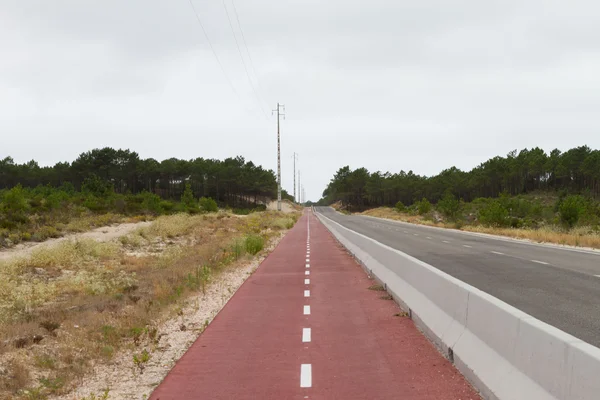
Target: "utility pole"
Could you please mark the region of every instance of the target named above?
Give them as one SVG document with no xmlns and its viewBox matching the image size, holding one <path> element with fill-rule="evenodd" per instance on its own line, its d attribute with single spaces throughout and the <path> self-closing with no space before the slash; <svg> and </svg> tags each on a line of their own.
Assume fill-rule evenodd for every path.
<svg viewBox="0 0 600 400">
<path fill-rule="evenodd" d="M 277 107 L 276 110 L 272 110 L 272 115 L 275 111 L 277 114 L 277 183 L 278 187 L 277 192 L 277 208 L 280 212 L 282 208 L 281 205 L 281 172 L 280 149 L 280 116 L 283 116 L 285 120 L 285 114 L 280 113 L 282 108 L 285 112 L 285 106 L 281 104 L 277 103 Z"/>
<path fill-rule="evenodd" d="M 298 154 L 294 152 L 293 156 L 294 162 L 293 168 L 294 168 L 294 200 L 297 204 L 298 203 L 298 199 L 296 189 L 296 161 L 298 157 Z"/>
<path fill-rule="evenodd" d="M 300 205 L 302 203 L 301 194 L 301 189 L 300 191 L 301 185 L 301 172 L 299 169 L 298 174 L 298 192 L 299 200 Z"/>
</svg>

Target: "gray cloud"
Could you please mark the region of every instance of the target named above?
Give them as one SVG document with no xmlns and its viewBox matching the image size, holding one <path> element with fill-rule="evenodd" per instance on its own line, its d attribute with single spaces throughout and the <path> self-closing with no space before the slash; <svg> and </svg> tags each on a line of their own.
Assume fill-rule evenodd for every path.
<svg viewBox="0 0 600 400">
<path fill-rule="evenodd" d="M 239 0 L 235 2 L 256 70 L 251 79 L 267 103 L 258 104 L 244 71 L 221 0 L 194 0 L 217 53 L 238 95 L 232 90 L 219 67 L 186 0 L 167 1 L 69 0 L 4 0 L 0 6 L 0 157 L 11 155 L 21 162 L 33 158 L 44 164 L 73 159 L 79 153 L 98 146 L 129 147 L 145 157 L 225 157 L 240 154 L 269 168 L 275 168 L 275 120 L 263 117 L 260 106 L 269 114 L 277 101 L 287 104 L 287 119 L 282 126 L 284 188 L 292 189 L 291 152 L 300 152 L 300 166 L 309 197 L 316 200 L 336 168 L 347 165 L 385 171 L 411 170 L 430 175 L 453 165 L 468 170 L 486 159 L 520 147 L 567 148 L 583 144 L 600 148 L 600 121 L 596 118 L 600 99 L 600 6 L 592 1 L 463 1 L 313 0 Z M 231 0 L 225 1 L 239 36 Z"/>
</svg>

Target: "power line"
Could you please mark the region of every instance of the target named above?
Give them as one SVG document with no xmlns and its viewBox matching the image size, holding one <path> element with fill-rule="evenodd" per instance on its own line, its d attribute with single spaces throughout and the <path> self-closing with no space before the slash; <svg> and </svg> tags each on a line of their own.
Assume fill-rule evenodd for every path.
<svg viewBox="0 0 600 400">
<path fill-rule="evenodd" d="M 256 96 L 257 102 L 264 116 L 268 119 L 267 115 L 262 106 L 260 98 L 255 88 L 251 78 L 248 71 L 246 64 L 241 51 L 230 16 L 229 12 L 226 5 L 225 0 L 222 0 L 223 5 L 235 42 L 248 80 L 255 96 Z"/>
<path fill-rule="evenodd" d="M 218 64 L 230 86 L 232 90 L 238 98 L 243 105 L 241 97 L 232 82 L 227 73 L 216 52 L 208 35 L 206 31 L 199 15 L 194 5 L 192 0 L 188 0 L 193 10 L 199 24 L 207 41 L 212 52 Z"/>
<path fill-rule="evenodd" d="M 260 80 L 257 73 L 250 53 L 241 24 L 237 10 L 237 7 L 235 6 L 235 2 L 236 1 L 232 0 L 232 3 L 234 11 L 238 25 L 243 41 L 250 64 L 252 70 L 257 81 L 257 82 L 259 89 L 258 91 L 262 101 L 266 103 L 264 99 L 260 94 L 261 90 L 260 89 L 262 85 L 261 86 Z"/>
</svg>

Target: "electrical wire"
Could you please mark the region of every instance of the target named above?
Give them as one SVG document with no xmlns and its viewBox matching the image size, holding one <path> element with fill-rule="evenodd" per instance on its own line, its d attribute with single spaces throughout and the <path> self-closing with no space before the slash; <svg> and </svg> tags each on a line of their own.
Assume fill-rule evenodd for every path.
<svg viewBox="0 0 600 400">
<path fill-rule="evenodd" d="M 235 1 L 231 0 L 234 12 L 238 25 L 246 52 L 247 53 L 250 65 L 255 77 L 258 85 L 258 93 L 264 103 L 268 104 L 261 95 L 261 86 L 260 80 L 257 73 L 249 50 L 241 24 L 238 12 L 237 13 L 237 8 L 235 5 Z"/>
<path fill-rule="evenodd" d="M 247 68 L 246 63 L 242 54 L 236 34 L 230 16 L 229 12 L 226 5 L 225 0 L 222 0 L 223 5 L 232 33 L 234 37 L 235 43 L 247 77 L 248 81 L 257 100 L 258 105 L 264 116 L 268 119 L 268 117 L 261 103 L 261 101 L 256 89 L 253 83 Z"/>
<path fill-rule="evenodd" d="M 239 93 L 236 89 L 228 75 L 216 52 L 208 35 L 203 24 L 199 15 L 194 5 L 192 0 L 188 0 L 193 10 L 199 24 L 207 41 L 212 52 L 219 66 L 230 86 L 232 90 L 238 98 L 242 104 L 244 104 Z"/>
</svg>

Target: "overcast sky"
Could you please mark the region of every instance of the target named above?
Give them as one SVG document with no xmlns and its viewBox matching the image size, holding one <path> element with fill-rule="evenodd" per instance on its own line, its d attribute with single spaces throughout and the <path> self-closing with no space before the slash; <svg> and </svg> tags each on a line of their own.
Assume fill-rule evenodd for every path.
<svg viewBox="0 0 600 400">
<path fill-rule="evenodd" d="M 18 163 L 34 159 L 45 165 L 74 160 L 79 153 L 98 147 L 130 148 L 145 158 L 222 158 L 239 155 L 276 171 L 276 123 L 270 112 L 278 101 L 286 105 L 287 120 L 282 121 L 282 171 L 284 188 L 292 192 L 292 152 L 299 153 L 299 164 L 308 199 L 317 200 L 336 169 L 345 165 L 392 172 L 403 170 L 430 175 L 453 165 L 468 170 L 491 157 L 528 146 L 565 149 L 585 144 L 600 149 L 600 6 L 596 1 L 520 0 L 483 1 L 369 0 L 234 0 L 251 58 L 250 63 L 231 0 L 225 0 L 252 83 L 247 78 L 222 0 L 194 0 L 195 5 L 226 75 L 212 52 L 188 0 L 0 0 L 0 159 L 10 154 Z"/>
</svg>

